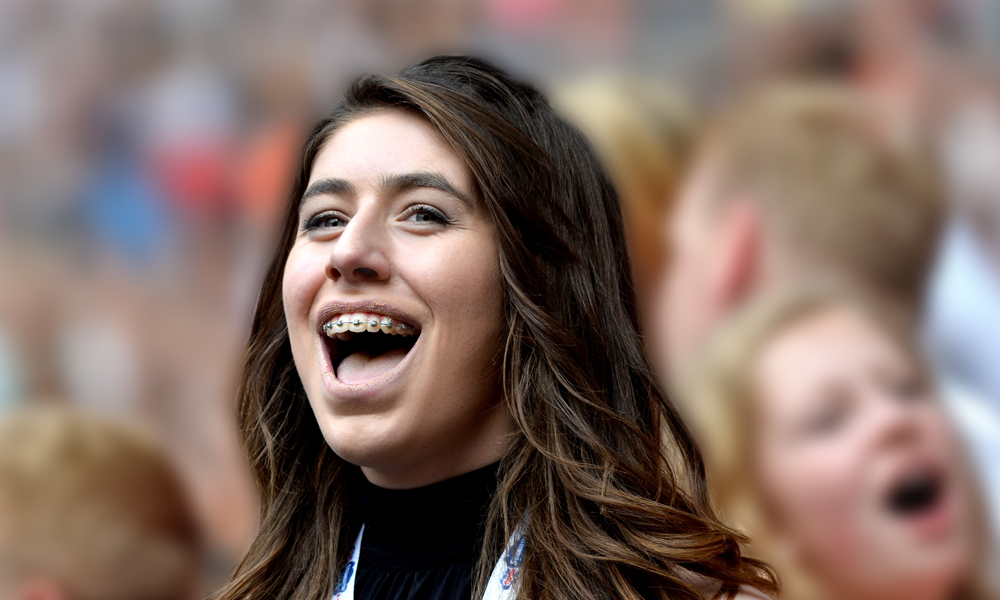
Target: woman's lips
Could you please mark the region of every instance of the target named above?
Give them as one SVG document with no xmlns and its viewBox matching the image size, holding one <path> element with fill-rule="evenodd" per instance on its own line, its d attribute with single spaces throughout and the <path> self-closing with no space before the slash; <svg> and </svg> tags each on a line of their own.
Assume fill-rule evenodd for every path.
<svg viewBox="0 0 1000 600">
<path fill-rule="evenodd" d="M 922 537 L 935 537 L 947 533 L 953 527 L 957 514 L 956 500 L 950 479 L 939 469 L 924 466 L 914 468 L 898 479 L 885 498 L 884 507 L 896 520 Z"/>
<path fill-rule="evenodd" d="M 931 509 L 902 518 L 904 525 L 910 528 L 922 538 L 935 538 L 947 534 L 952 531 L 958 515 L 952 494 L 946 493 Z"/>
<path fill-rule="evenodd" d="M 325 333 L 328 325 L 335 321 L 340 317 L 345 317 L 345 321 L 353 321 L 352 317 L 359 313 L 362 318 L 376 316 L 391 319 L 396 327 L 400 324 L 408 326 L 402 329 L 413 329 L 419 331 L 419 319 L 414 315 L 400 309 L 386 301 L 372 299 L 356 301 L 335 301 L 329 302 L 322 306 L 315 317 L 318 333 Z M 341 331 L 351 331 L 350 324 L 346 327 L 333 329 Z M 400 329 L 397 333 L 404 333 Z M 335 333 L 335 330 L 328 333 Z"/>
<path fill-rule="evenodd" d="M 422 336 L 418 336 L 415 343 L 409 350 L 395 349 L 376 357 L 364 356 L 362 352 L 355 352 L 343 358 L 335 368 L 331 354 L 331 345 L 339 343 L 335 340 L 320 340 L 324 362 L 322 379 L 328 394 L 333 398 L 346 401 L 376 399 L 384 394 L 406 369 L 421 344 Z"/>
</svg>

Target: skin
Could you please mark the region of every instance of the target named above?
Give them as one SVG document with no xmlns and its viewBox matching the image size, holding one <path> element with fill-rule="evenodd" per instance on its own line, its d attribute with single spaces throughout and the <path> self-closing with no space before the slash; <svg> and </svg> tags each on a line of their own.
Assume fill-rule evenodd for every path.
<svg viewBox="0 0 1000 600">
<path fill-rule="evenodd" d="M 681 191 L 676 208 L 668 217 L 666 235 L 670 263 L 660 285 L 658 305 L 663 308 L 654 326 L 654 346 L 664 374 L 669 380 L 684 369 L 684 359 L 694 355 L 718 324 L 750 295 L 768 273 L 764 272 L 765 263 L 770 262 L 764 251 L 762 221 L 750 203 L 741 198 L 728 198 L 721 202 L 724 191 L 719 184 L 713 159 L 706 159 L 699 164 Z"/>
<path fill-rule="evenodd" d="M 0 583 L 0 600 L 68 600 L 71 596 L 64 591 L 57 583 L 50 579 L 34 577 L 17 584 L 9 583 Z"/>
<path fill-rule="evenodd" d="M 832 598 L 934 600 L 948 598 L 965 574 L 974 554 L 971 495 L 962 459 L 941 407 L 915 361 L 873 322 L 846 308 L 832 308 L 804 317 L 776 334 L 762 347 L 752 374 L 757 422 L 754 445 L 758 480 L 775 529 L 805 567 L 817 577 Z M 944 496 L 938 509 L 921 517 L 901 517 L 885 509 L 885 497 L 903 474 L 917 465 L 934 468 L 944 475 Z"/>
<path fill-rule="evenodd" d="M 505 325 L 496 232 L 483 207 L 475 199 L 474 177 L 439 133 L 423 118 L 399 109 L 385 109 L 361 114 L 332 134 L 316 157 L 300 213 L 300 229 L 285 268 L 283 298 L 295 364 L 325 439 L 338 455 L 361 468 L 371 483 L 388 488 L 412 488 L 443 480 L 495 462 L 504 454 L 506 436 L 514 427 L 500 400 L 498 365 Z M 324 354 L 320 312 L 332 302 L 386 303 L 403 312 L 422 331 L 415 345 L 389 383 L 353 386 L 338 385 Z M 342 189 L 310 194 L 322 181 L 340 180 Z M 422 183 L 402 182 L 399 177 L 420 174 Z M 394 177 L 398 185 L 384 185 Z"/>
</svg>

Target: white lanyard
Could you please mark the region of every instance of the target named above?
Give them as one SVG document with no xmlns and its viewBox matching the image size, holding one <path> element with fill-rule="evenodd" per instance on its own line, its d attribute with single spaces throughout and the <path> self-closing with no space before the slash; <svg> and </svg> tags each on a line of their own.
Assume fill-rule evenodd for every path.
<svg viewBox="0 0 1000 600">
<path fill-rule="evenodd" d="M 515 532 L 492 573 L 483 596 L 483 600 L 510 600 L 513 593 L 513 586 L 521 565 L 525 541 L 523 533 L 519 530 Z M 363 525 L 356 539 L 350 560 L 344 568 L 337 586 L 334 591 L 333 600 L 354 600 L 354 591 L 360 556 L 361 543 L 364 527 Z"/>
</svg>

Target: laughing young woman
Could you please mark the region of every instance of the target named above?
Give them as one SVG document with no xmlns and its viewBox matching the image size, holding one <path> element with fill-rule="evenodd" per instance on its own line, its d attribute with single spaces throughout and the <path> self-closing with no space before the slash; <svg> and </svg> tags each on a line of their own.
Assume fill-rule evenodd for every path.
<svg viewBox="0 0 1000 600">
<path fill-rule="evenodd" d="M 765 566 L 741 556 L 739 535 L 721 525 L 709 507 L 700 457 L 674 410 L 651 379 L 642 351 L 618 198 L 581 134 L 555 116 L 539 92 L 472 58 L 435 58 L 394 76 L 365 76 L 356 81 L 330 117 L 319 123 L 308 140 L 281 241 L 258 300 L 239 399 L 243 438 L 263 497 L 259 534 L 221 599 L 273 599 L 668 598 L 688 599 L 774 591 L 774 578 Z"/>
</svg>

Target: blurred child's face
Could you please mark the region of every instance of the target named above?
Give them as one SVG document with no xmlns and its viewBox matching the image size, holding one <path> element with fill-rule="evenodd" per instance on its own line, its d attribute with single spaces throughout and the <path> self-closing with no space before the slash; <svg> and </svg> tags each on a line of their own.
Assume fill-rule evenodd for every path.
<svg viewBox="0 0 1000 600">
<path fill-rule="evenodd" d="M 849 309 L 830 309 L 811 315 L 780 331 L 762 349 L 753 373 L 758 424 L 755 448 L 761 490 L 781 537 L 788 541 L 806 567 L 840 595 L 853 598 L 939 598 L 953 590 L 973 559 L 974 543 L 971 520 L 971 494 L 962 461 L 943 412 L 918 365 L 881 328 Z"/>
</svg>

